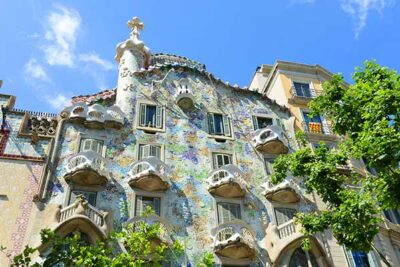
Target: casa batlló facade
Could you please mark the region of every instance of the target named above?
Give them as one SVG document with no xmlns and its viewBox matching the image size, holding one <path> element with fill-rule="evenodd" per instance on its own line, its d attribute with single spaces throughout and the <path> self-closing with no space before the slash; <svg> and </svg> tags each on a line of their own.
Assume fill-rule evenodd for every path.
<svg viewBox="0 0 400 267">
<path fill-rule="evenodd" d="M 90 243 L 105 237 L 113 230 L 118 230 L 126 224 L 142 220 L 161 223 L 167 230 L 162 239 L 166 241 L 179 240 L 185 244 L 185 256 L 170 265 L 180 267 L 184 263 L 196 266 L 205 251 L 214 252 L 217 266 L 350 266 L 360 266 L 346 259 L 346 251 L 337 244 L 328 232 L 312 237 L 312 250 L 305 252 L 300 247 L 302 236 L 299 226 L 294 224 L 293 217 L 297 211 L 310 211 L 319 208 L 315 196 L 306 194 L 300 182 L 290 177 L 284 182 L 275 186 L 269 183 L 274 158 L 281 154 L 290 153 L 297 148 L 294 138 L 297 121 L 290 110 L 267 97 L 265 93 L 225 83 L 207 71 L 205 65 L 180 56 L 164 54 L 153 54 L 138 37 L 143 25 L 137 17 L 127 23 L 132 30 L 130 38 L 117 45 L 116 60 L 119 66 L 117 87 L 94 95 L 72 97 L 71 105 L 60 110 L 59 115 L 14 109 L 15 96 L 0 94 L 3 121 L 0 136 L 0 207 L 3 214 L 0 219 L 2 245 L 7 247 L 10 256 L 20 253 L 26 244 L 40 248 L 40 229 L 51 228 L 63 236 L 78 231 L 86 235 Z M 156 213 L 148 217 L 141 216 L 146 207 L 151 207 Z M 0 265 L 7 266 L 10 260 L 2 254 Z M 374 266 L 380 266 L 372 254 L 367 260 Z"/>
</svg>

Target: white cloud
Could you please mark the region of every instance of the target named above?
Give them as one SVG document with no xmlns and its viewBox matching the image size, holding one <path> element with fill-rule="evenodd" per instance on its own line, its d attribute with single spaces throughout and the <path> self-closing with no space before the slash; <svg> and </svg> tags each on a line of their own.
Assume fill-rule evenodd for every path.
<svg viewBox="0 0 400 267">
<path fill-rule="evenodd" d="M 33 58 L 32 58 L 25 64 L 24 68 L 25 72 L 29 79 L 30 77 L 46 82 L 51 82 L 51 81 L 48 75 L 42 66 L 38 63 L 37 64 L 37 60 Z"/>
<path fill-rule="evenodd" d="M 54 95 L 46 95 L 44 96 L 44 100 L 55 110 L 59 111 L 65 107 L 70 105 L 70 98 L 62 94 L 58 94 Z"/>
<path fill-rule="evenodd" d="M 81 18 L 79 14 L 76 10 L 59 5 L 54 5 L 54 10 L 48 15 L 45 36 L 46 41 L 47 39 L 47 44 L 43 46 L 46 60 L 49 65 L 62 65 L 70 67 L 74 66 L 74 60 L 75 56 L 74 53 L 75 45 L 81 22 Z"/>
<path fill-rule="evenodd" d="M 100 57 L 97 53 L 93 52 L 85 54 L 83 54 L 79 55 L 79 60 L 80 60 L 87 63 L 93 63 L 99 66 L 105 70 L 111 70 L 116 68 L 114 64 L 109 61 L 106 60 L 101 58 Z"/>
<path fill-rule="evenodd" d="M 395 2 L 395 0 L 341 0 L 341 7 L 344 11 L 352 16 L 356 19 L 356 26 L 354 30 L 355 34 L 355 37 L 358 37 L 360 33 L 366 25 L 368 16 L 370 11 L 374 10 L 380 12 L 386 7 L 389 6 Z"/>
</svg>

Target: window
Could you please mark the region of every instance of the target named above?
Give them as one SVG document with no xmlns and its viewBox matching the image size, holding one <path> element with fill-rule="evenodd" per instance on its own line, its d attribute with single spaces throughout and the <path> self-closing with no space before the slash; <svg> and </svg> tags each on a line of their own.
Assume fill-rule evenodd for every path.
<svg viewBox="0 0 400 267">
<path fill-rule="evenodd" d="M 161 159 L 161 147 L 158 145 L 144 144 L 140 144 L 139 147 L 139 154 L 138 156 L 139 160 L 153 156 L 158 158 Z"/>
<path fill-rule="evenodd" d="M 297 96 L 310 98 L 312 97 L 310 88 L 310 84 L 309 83 L 293 82 L 293 85 Z"/>
<path fill-rule="evenodd" d="M 290 259 L 289 267 L 307 267 L 311 266 L 314 267 L 318 267 L 315 257 L 310 251 L 304 251 L 303 249 L 299 248 L 297 248 L 292 255 Z"/>
<path fill-rule="evenodd" d="M 94 206 L 95 208 L 96 204 L 97 192 L 86 191 L 78 190 L 72 190 L 70 194 L 69 202 L 68 205 L 74 203 L 79 195 L 83 195 L 90 205 Z"/>
<path fill-rule="evenodd" d="M 373 253 L 368 253 L 357 251 L 346 251 L 347 256 L 349 263 L 350 267 L 377 267 L 378 265 L 376 261 L 375 257 Z"/>
<path fill-rule="evenodd" d="M 400 212 L 397 210 L 384 210 L 384 214 L 385 218 L 391 222 L 396 224 L 400 224 Z"/>
<path fill-rule="evenodd" d="M 139 122 L 139 126 L 146 127 L 162 129 L 163 127 L 163 108 L 160 106 L 152 105 L 141 103 L 140 106 L 140 111 L 139 118 L 140 118 Z"/>
<path fill-rule="evenodd" d="M 231 136 L 230 121 L 228 117 L 224 115 L 215 113 L 208 113 L 208 126 L 209 134 L 216 135 L 218 135 Z"/>
<path fill-rule="evenodd" d="M 213 168 L 216 169 L 223 167 L 221 166 L 232 164 L 232 155 L 228 154 L 218 153 L 213 153 Z"/>
<path fill-rule="evenodd" d="M 228 222 L 237 219 L 241 219 L 240 204 L 230 203 L 217 203 L 218 216 L 218 220 L 219 224 L 227 223 Z"/>
<path fill-rule="evenodd" d="M 264 117 L 253 116 L 253 124 L 254 130 L 256 130 L 264 128 L 268 126 L 273 125 L 273 120 L 272 118 Z"/>
<path fill-rule="evenodd" d="M 285 208 L 275 208 L 276 221 L 277 225 L 280 225 L 292 220 L 297 212 L 295 209 Z"/>
<path fill-rule="evenodd" d="M 326 132 L 323 126 L 322 119 L 319 115 L 312 117 L 309 114 L 311 113 L 303 111 L 303 116 L 307 132 L 322 133 Z"/>
<path fill-rule="evenodd" d="M 269 176 L 273 174 L 273 165 L 275 158 L 264 158 L 266 172 L 267 176 Z"/>
<path fill-rule="evenodd" d="M 161 199 L 158 197 L 151 197 L 141 196 L 137 196 L 136 199 L 135 216 L 142 216 L 143 213 L 146 209 L 146 207 L 151 207 L 154 211 L 156 214 L 160 216 L 160 205 Z"/>
<path fill-rule="evenodd" d="M 100 140 L 88 138 L 82 138 L 80 142 L 79 152 L 88 151 L 92 151 L 102 154 L 104 142 L 103 140 Z"/>
</svg>

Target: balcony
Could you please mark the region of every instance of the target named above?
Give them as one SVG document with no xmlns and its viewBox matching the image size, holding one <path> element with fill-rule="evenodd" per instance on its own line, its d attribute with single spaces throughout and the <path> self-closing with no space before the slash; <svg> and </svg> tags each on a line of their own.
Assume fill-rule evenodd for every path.
<svg viewBox="0 0 400 267">
<path fill-rule="evenodd" d="M 271 222 L 266 230 L 266 236 L 269 238 L 264 241 L 265 243 L 265 247 L 269 255 L 272 262 L 276 262 L 283 250 L 292 244 L 297 240 L 301 240 L 304 236 L 301 232 L 301 225 L 295 224 L 293 220 L 290 220 L 278 226 Z"/>
<path fill-rule="evenodd" d="M 90 237 L 91 241 L 104 238 L 110 233 L 111 229 L 111 225 L 110 221 L 108 217 L 110 213 L 103 211 L 101 211 L 90 205 L 86 199 L 82 196 L 78 196 L 77 200 L 72 204 L 62 209 L 57 209 L 55 218 L 57 225 L 54 230 L 66 235 L 77 230 L 81 231 L 85 233 Z"/>
<path fill-rule="evenodd" d="M 322 122 L 324 123 L 314 122 L 308 122 L 310 123 L 303 122 L 302 125 L 304 131 L 309 137 L 313 137 L 320 140 L 320 139 L 324 140 L 326 139 L 330 140 L 332 139 L 336 139 L 336 135 L 333 132 L 331 125 L 328 123 Z"/>
<path fill-rule="evenodd" d="M 114 105 L 109 107 L 105 107 L 101 105 L 96 104 L 89 106 L 82 102 L 79 102 L 70 107 L 68 107 L 62 111 L 63 116 L 68 118 L 70 122 L 76 123 L 83 124 L 89 128 L 101 129 L 108 128 L 114 128 L 119 129 L 123 126 L 124 120 L 124 115 L 118 106 Z"/>
<path fill-rule="evenodd" d="M 254 132 L 254 136 L 252 140 L 253 144 L 257 150 L 264 153 L 275 154 L 284 154 L 288 153 L 288 146 L 284 138 L 282 129 L 279 126 L 274 125 L 259 129 Z"/>
<path fill-rule="evenodd" d="M 138 161 L 133 164 L 128 174 L 130 176 L 130 180 L 128 182 L 131 187 L 138 188 L 143 190 L 152 192 L 159 191 L 164 191 L 169 188 L 169 184 L 165 176 L 165 164 L 157 157 L 152 156 Z"/>
<path fill-rule="evenodd" d="M 108 167 L 107 160 L 99 154 L 93 151 L 85 151 L 76 154 L 69 158 L 64 177 L 67 182 L 72 182 L 79 185 L 85 185 L 89 186 L 94 185 L 102 185 L 108 183 Z"/>
<path fill-rule="evenodd" d="M 283 203 L 296 203 L 300 201 L 301 193 L 296 186 L 290 183 L 290 182 L 286 180 L 281 183 L 275 186 L 268 182 L 266 183 L 265 188 L 264 195 L 268 200 Z"/>
<path fill-rule="evenodd" d="M 187 110 L 193 108 L 194 104 L 194 97 L 191 90 L 186 86 L 182 85 L 178 88 L 178 91 L 175 97 L 176 98 L 176 102 L 178 105 L 180 107 L 185 110 Z"/>
<path fill-rule="evenodd" d="M 230 198 L 234 198 L 243 197 L 246 192 L 246 184 L 243 178 L 243 174 L 241 170 L 234 165 L 230 164 L 222 167 L 211 172 L 207 181 L 208 185 L 208 191 L 212 194 L 223 197 Z"/>
<path fill-rule="evenodd" d="M 213 245 L 212 246 L 216 254 L 232 259 L 236 260 L 243 259 L 251 259 L 255 257 L 256 251 L 256 243 L 254 238 L 255 234 L 247 224 L 240 220 L 235 220 L 230 222 L 222 224 L 212 230 Z"/>
<path fill-rule="evenodd" d="M 294 86 L 293 85 L 290 89 L 290 95 L 289 102 L 293 104 L 308 104 L 309 102 L 310 101 L 318 96 L 322 93 L 322 90 L 318 90 L 311 88 L 309 88 L 306 92 L 305 90 L 302 94 L 298 94 Z"/>
</svg>

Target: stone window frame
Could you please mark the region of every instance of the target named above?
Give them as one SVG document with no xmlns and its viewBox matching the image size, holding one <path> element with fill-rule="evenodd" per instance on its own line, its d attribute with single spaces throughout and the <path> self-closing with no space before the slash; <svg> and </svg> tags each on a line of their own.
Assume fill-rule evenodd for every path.
<svg viewBox="0 0 400 267">
<path fill-rule="evenodd" d="M 234 132 L 233 121 L 232 117 L 227 114 L 224 112 L 218 109 L 210 108 L 208 108 L 206 112 L 205 121 L 205 128 L 207 135 L 208 138 L 212 138 L 218 140 L 235 140 L 234 136 Z M 228 117 L 229 122 L 229 126 L 231 134 L 230 136 L 223 135 L 219 135 L 211 134 L 210 131 L 209 127 L 208 116 L 211 112 L 213 114 L 217 114 Z"/>
<path fill-rule="evenodd" d="M 244 210 L 244 203 L 243 199 L 239 198 L 226 198 L 218 196 L 214 196 L 213 204 L 214 212 L 214 216 L 215 224 L 217 227 L 220 223 L 219 224 L 218 207 L 218 203 L 224 203 L 239 204 L 240 208 L 240 212 L 241 216 L 240 220 L 245 221 L 244 219 L 245 215 Z"/>
<path fill-rule="evenodd" d="M 141 100 L 137 100 L 136 107 L 135 106 L 136 113 L 135 124 L 134 124 L 136 129 L 142 130 L 145 132 L 151 133 L 162 132 L 166 132 L 166 107 L 163 105 L 154 101 L 146 99 L 139 99 Z M 149 127 L 143 126 L 140 125 L 140 114 L 141 110 L 140 109 L 141 104 L 156 106 L 158 106 L 162 108 L 162 113 L 163 111 L 162 118 L 162 128 Z"/>
<path fill-rule="evenodd" d="M 262 128 L 255 129 L 256 121 L 254 119 L 259 117 L 260 118 L 272 119 L 273 124 L 271 125 L 279 125 L 278 121 L 279 117 L 275 114 L 271 113 L 267 114 L 263 113 L 252 113 L 252 127 L 254 131 L 255 131 Z M 258 121 L 257 124 L 258 126 Z"/>
<path fill-rule="evenodd" d="M 236 166 L 237 166 L 237 160 L 236 153 L 232 151 L 228 151 L 219 149 L 213 149 L 209 151 L 209 156 L 211 163 L 211 170 L 216 170 L 216 168 L 214 168 L 214 154 L 226 154 L 231 156 L 232 160 L 232 164 Z"/>
<path fill-rule="evenodd" d="M 278 223 L 275 210 L 277 208 L 282 208 L 295 209 L 297 213 L 298 211 L 299 213 L 299 204 L 297 203 L 284 203 L 272 201 L 271 202 L 273 214 L 273 223 L 277 226 L 279 226 Z"/>
<path fill-rule="evenodd" d="M 90 186 L 79 185 L 72 183 L 71 182 L 67 188 L 66 193 L 64 199 L 63 208 L 64 208 L 72 204 L 68 204 L 70 200 L 71 194 L 71 192 L 75 190 L 91 192 L 96 192 L 96 204 L 95 208 L 98 209 L 102 209 L 100 208 L 99 208 L 100 200 L 99 198 L 101 190 L 100 191 L 101 187 L 100 185 Z"/>
<path fill-rule="evenodd" d="M 107 146 L 106 147 L 107 136 L 103 135 L 93 135 L 88 133 L 84 133 L 80 132 L 78 135 L 76 148 L 75 149 L 75 154 L 80 153 L 79 151 L 82 139 L 93 139 L 103 141 L 103 146 L 101 154 L 104 158 L 106 156 L 106 152 Z"/>
<path fill-rule="evenodd" d="M 140 146 L 143 145 L 150 145 L 159 146 L 160 148 L 160 160 L 164 162 L 165 156 L 165 146 L 163 144 L 152 142 L 137 142 L 136 147 L 135 158 L 136 156 L 137 161 L 139 161 L 140 155 Z"/>
<path fill-rule="evenodd" d="M 291 76 L 287 78 L 289 78 L 291 87 L 295 90 L 294 83 L 297 82 L 295 83 L 309 84 L 310 94 L 312 97 L 312 91 L 315 90 L 315 86 L 314 83 L 311 78 L 304 77 L 300 76 Z M 298 97 L 302 97 L 304 96 L 300 96 Z"/>
<path fill-rule="evenodd" d="M 135 188 L 133 191 L 133 204 L 129 212 L 130 218 L 141 217 L 139 216 L 135 216 L 136 212 L 136 202 L 137 196 L 150 197 L 155 197 L 160 198 L 160 215 L 158 215 L 162 218 L 165 218 L 166 212 L 166 210 L 165 197 L 163 192 L 151 192 Z"/>
</svg>

